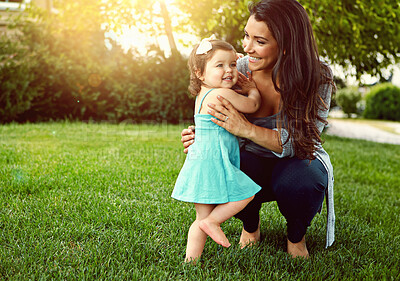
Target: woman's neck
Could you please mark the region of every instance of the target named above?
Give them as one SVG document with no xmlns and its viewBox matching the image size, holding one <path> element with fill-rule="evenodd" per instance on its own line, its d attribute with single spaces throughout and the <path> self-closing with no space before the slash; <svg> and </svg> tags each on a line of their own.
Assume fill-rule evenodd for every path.
<svg viewBox="0 0 400 281">
<path fill-rule="evenodd" d="M 268 81 L 272 81 L 272 70 L 259 70 L 257 71 L 253 71 L 252 73 L 252 77 L 257 77 L 257 78 L 262 80 L 266 82 Z"/>
</svg>

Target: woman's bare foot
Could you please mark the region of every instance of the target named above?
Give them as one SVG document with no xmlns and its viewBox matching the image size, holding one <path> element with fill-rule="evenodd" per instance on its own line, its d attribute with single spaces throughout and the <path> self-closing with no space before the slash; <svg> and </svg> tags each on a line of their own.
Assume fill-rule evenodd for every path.
<svg viewBox="0 0 400 281">
<path fill-rule="evenodd" d="M 217 244 L 222 245 L 222 246 L 227 248 L 227 247 L 231 246 L 228 239 L 226 237 L 219 224 L 215 222 L 208 218 L 205 218 L 199 222 L 199 226 L 201 230 L 202 230 L 214 240 Z"/>
<path fill-rule="evenodd" d="M 305 240 L 305 236 L 304 235 L 301 241 L 297 243 L 293 243 L 289 241 L 289 238 L 287 241 L 287 251 L 293 258 L 300 257 L 305 258 L 309 258 L 309 253 L 307 249 Z"/>
<path fill-rule="evenodd" d="M 243 227 L 239 243 L 241 248 L 242 249 L 247 246 L 251 246 L 259 242 L 260 240 L 260 225 L 259 225 L 256 231 L 252 233 L 247 232 Z"/>
</svg>

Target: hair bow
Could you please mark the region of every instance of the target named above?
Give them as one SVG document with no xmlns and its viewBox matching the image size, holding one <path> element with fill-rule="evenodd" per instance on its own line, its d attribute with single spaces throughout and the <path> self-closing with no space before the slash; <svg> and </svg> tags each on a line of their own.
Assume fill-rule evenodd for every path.
<svg viewBox="0 0 400 281">
<path fill-rule="evenodd" d="M 216 36 L 214 34 L 207 38 L 203 39 L 200 43 L 196 51 L 196 55 L 203 54 L 208 54 L 206 53 L 212 49 L 212 45 L 210 41 L 212 40 L 216 40 Z"/>
</svg>

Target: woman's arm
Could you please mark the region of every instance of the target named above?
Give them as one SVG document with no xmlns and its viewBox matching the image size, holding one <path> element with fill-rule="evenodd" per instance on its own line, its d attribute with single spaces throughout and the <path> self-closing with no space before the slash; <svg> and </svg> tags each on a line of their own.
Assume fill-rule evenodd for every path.
<svg viewBox="0 0 400 281">
<path fill-rule="evenodd" d="M 208 113 L 221 120 L 225 120 L 227 115 L 229 118 L 227 122 L 220 121 L 214 119 L 213 122 L 229 131 L 233 134 L 243 138 L 247 138 L 257 144 L 270 150 L 278 157 L 291 157 L 295 155 L 294 147 L 291 140 L 286 141 L 289 135 L 286 129 L 282 128 L 279 133 L 277 128 L 273 129 L 273 130 L 257 126 L 248 122 L 246 118 L 235 110 L 229 103 L 229 101 L 225 100 L 221 97 L 217 98 L 221 101 L 222 106 L 208 105 L 212 110 Z M 327 83 L 320 86 L 319 93 L 325 104 L 326 108 L 319 110 L 319 116 L 326 120 L 328 116 L 331 95 L 335 86 L 330 83 Z M 325 124 L 317 120 L 316 119 L 318 131 L 322 133 Z"/>
<path fill-rule="evenodd" d="M 207 112 L 213 116 L 212 121 L 218 125 L 224 128 L 231 133 L 239 137 L 246 138 L 274 152 L 278 153 L 282 153 L 283 149 L 277 131 L 257 126 L 249 122 L 244 116 L 244 115 L 237 111 L 230 102 L 223 97 L 219 96 L 218 98 L 222 105 L 208 104 L 211 109 Z M 219 121 L 227 119 L 225 117 L 229 117 L 227 121 Z"/>
<path fill-rule="evenodd" d="M 319 95 L 324 103 L 325 107 L 318 111 L 318 115 L 324 120 L 327 120 L 329 112 L 329 108 L 331 99 L 332 92 L 335 87 L 332 83 L 324 83 L 319 88 Z M 280 158 L 287 157 L 293 157 L 295 154 L 295 152 L 291 139 L 287 140 L 289 134 L 285 128 L 280 129 L 280 140 L 282 144 L 282 150 L 281 154 L 276 151 L 272 151 L 276 156 Z M 315 120 L 319 134 L 321 134 L 326 124 L 318 120 Z M 278 131 L 278 129 L 276 128 L 273 130 Z"/>
</svg>

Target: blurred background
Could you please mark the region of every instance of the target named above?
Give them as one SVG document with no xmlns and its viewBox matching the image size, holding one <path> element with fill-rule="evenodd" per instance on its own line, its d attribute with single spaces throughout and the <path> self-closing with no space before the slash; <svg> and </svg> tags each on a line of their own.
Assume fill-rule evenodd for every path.
<svg viewBox="0 0 400 281">
<path fill-rule="evenodd" d="M 239 52 L 243 52 L 242 45 L 243 30 L 249 14 L 247 8 L 250 1 L 244 0 L 78 0 L 74 1 L 60 0 L 0 0 L 0 123 L 19 122 L 39 122 L 65 120 L 121 122 L 161 122 L 174 123 L 191 122 L 193 113 L 193 101 L 187 90 L 188 82 L 187 57 L 193 45 L 212 34 L 231 43 Z M 359 117 L 400 121 L 400 49 L 400 0 L 370 0 L 299 0 L 310 16 L 321 57 L 332 66 L 338 91 L 331 105 L 333 109 L 340 109 L 349 117 Z"/>
</svg>

